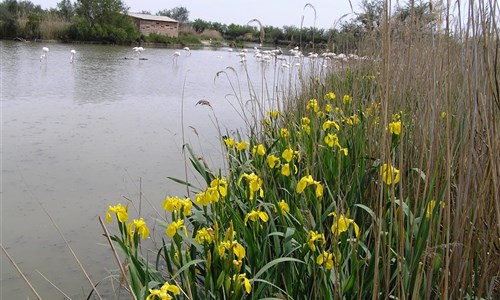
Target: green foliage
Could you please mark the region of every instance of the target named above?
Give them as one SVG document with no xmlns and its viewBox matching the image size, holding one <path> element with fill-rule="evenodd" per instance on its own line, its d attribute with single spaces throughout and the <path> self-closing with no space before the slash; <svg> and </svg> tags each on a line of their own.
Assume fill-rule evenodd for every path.
<svg viewBox="0 0 500 300">
<path fill-rule="evenodd" d="M 33 13 L 28 16 L 28 22 L 26 23 L 25 32 L 24 36 L 28 38 L 41 38 L 41 36 L 40 25 L 43 19 L 43 16 L 39 13 Z"/>
<path fill-rule="evenodd" d="M 17 15 L 18 9 L 18 5 L 17 1 L 13 0 L 8 0 L 0 3 L 0 31 L 2 37 L 15 37 L 17 34 L 19 25 Z"/>
<path fill-rule="evenodd" d="M 191 24 L 192 28 L 197 32 L 200 33 L 202 32 L 210 26 L 210 22 L 205 21 L 201 19 L 195 19 Z"/>
<path fill-rule="evenodd" d="M 113 24 L 115 18 L 120 14 L 126 13 L 126 8 L 124 3 L 120 0 L 77 0 L 75 6 L 76 4 L 76 14 L 83 19 L 92 27 L 96 25 Z"/>
</svg>

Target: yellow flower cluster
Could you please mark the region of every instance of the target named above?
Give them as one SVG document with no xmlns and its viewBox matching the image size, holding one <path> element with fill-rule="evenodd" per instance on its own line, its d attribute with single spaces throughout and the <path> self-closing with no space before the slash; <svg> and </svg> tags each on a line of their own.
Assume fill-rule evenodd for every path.
<svg viewBox="0 0 500 300">
<path fill-rule="evenodd" d="M 238 185 L 240 185 L 243 178 L 244 179 L 245 179 L 248 184 L 248 185 L 250 192 L 250 200 L 254 200 L 254 195 L 257 191 L 258 192 L 260 197 L 264 197 L 264 192 L 262 188 L 262 179 L 256 174 L 252 172 L 251 174 L 242 174 L 239 179 L 238 181 Z"/>
<path fill-rule="evenodd" d="M 198 193 L 195 198 L 195 202 L 199 205 L 207 206 L 207 205 L 218 202 L 221 197 L 225 197 L 227 194 L 227 181 L 223 178 L 216 177 L 215 179 L 211 181 L 210 186 L 205 189 L 205 191 Z"/>
<path fill-rule="evenodd" d="M 301 121 L 301 126 L 303 131 L 308 135 L 312 134 L 311 133 L 311 129 L 310 124 L 311 120 L 307 117 L 303 117 Z"/>
<path fill-rule="evenodd" d="M 344 117 L 340 120 L 344 123 L 351 126 L 356 125 L 358 125 L 360 122 L 360 120 L 356 113 L 354 114 L 349 117 Z"/>
<path fill-rule="evenodd" d="M 192 203 L 190 198 L 181 199 L 178 197 L 166 197 L 166 198 L 163 203 L 163 209 L 167 211 L 172 213 L 177 214 L 182 210 L 182 212 L 185 217 L 191 215 Z"/>
<path fill-rule="evenodd" d="M 243 141 L 237 142 L 233 139 L 231 138 L 224 138 L 224 140 L 223 140 L 225 144 L 228 148 L 236 148 L 237 151 L 243 151 L 248 149 L 249 148 L 249 144 L 247 141 Z"/>
<path fill-rule="evenodd" d="M 320 109 L 318 104 L 317 99 L 310 99 L 307 105 L 306 104 L 306 109 L 315 112 L 316 114 L 319 110 Z"/>
<path fill-rule="evenodd" d="M 268 214 L 264 211 L 261 211 L 260 209 L 258 210 L 252 210 L 248 213 L 247 214 L 244 219 L 244 223 L 246 224 L 248 220 L 251 220 L 253 222 L 260 220 L 265 223 L 268 222 L 269 218 Z"/>
<path fill-rule="evenodd" d="M 149 229 L 146 223 L 143 218 L 142 218 L 132 220 L 129 224 L 125 224 L 128 235 L 133 238 L 135 233 L 139 234 L 143 240 L 148 237 L 150 233 Z M 112 213 L 116 214 L 117 218 L 120 223 L 126 223 L 128 220 L 128 205 L 123 207 L 120 203 L 114 206 L 109 206 L 106 212 L 106 220 L 108 223 L 112 221 Z"/>
</svg>

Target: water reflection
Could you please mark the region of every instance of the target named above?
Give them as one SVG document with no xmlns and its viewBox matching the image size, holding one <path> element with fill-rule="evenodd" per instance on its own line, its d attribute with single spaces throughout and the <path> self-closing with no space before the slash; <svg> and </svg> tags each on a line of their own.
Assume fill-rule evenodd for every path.
<svg viewBox="0 0 500 300">
<path fill-rule="evenodd" d="M 214 123 L 218 122 L 222 128 L 237 129 L 245 125 L 232 106 L 239 108 L 239 100 L 247 107 L 257 97 L 276 104 L 293 85 L 296 73 L 254 61 L 243 66 L 237 55 L 223 51 L 191 50 L 189 57 L 184 53 L 174 61 L 172 49 L 146 49 L 141 57 L 148 60 L 128 60 L 133 54 L 131 47 L 50 44 L 46 60 L 40 62 L 42 44 L 1 42 L 3 84 L 1 90 L 2 108 L 2 242 L 45 299 L 56 299 L 62 296 L 34 270 L 39 271 L 74 298 L 80 299 L 89 288 L 69 252 L 41 207 L 45 208 L 61 228 L 94 281 L 102 280 L 116 267 L 108 247 L 96 245 L 105 242 L 96 218 L 103 215 L 108 205 L 132 200 L 137 204 L 141 190 L 142 212 L 147 219 L 154 214 L 149 203 L 158 207 L 166 195 L 184 195 L 185 189 L 170 181 L 166 177 L 184 178 L 184 164 L 181 151 L 182 143 L 191 143 L 212 167 L 222 167 L 220 142 Z M 31 294 L 9 263 L 2 261 L 1 299 L 21 299 Z M 201 99 L 209 99 L 211 107 L 195 104 Z M 76 49 L 76 59 L 70 64 L 70 49 Z M 230 78 L 215 75 L 224 69 Z M 185 118 L 181 124 L 181 111 Z M 253 78 L 250 85 L 247 78 Z"/>
</svg>

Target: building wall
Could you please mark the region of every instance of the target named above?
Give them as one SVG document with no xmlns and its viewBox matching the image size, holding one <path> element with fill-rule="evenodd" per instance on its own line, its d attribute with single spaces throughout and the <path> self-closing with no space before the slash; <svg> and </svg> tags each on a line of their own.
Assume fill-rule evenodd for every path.
<svg viewBox="0 0 500 300">
<path fill-rule="evenodd" d="M 157 21 L 137 19 L 134 18 L 134 22 L 138 28 L 141 34 L 145 35 L 149 35 L 151 33 L 155 33 L 168 36 L 177 37 L 178 35 L 178 23 L 173 22 Z"/>
</svg>

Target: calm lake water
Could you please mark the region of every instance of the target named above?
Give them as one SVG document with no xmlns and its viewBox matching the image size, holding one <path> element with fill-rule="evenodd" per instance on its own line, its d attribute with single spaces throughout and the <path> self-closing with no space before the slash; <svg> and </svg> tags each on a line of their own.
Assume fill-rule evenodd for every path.
<svg viewBox="0 0 500 300">
<path fill-rule="evenodd" d="M 99 290 L 109 298 L 111 287 L 106 277 L 118 270 L 97 218 L 104 217 L 107 207 L 129 199 L 138 207 L 140 190 L 142 190 L 142 214 L 147 218 L 153 215 L 152 206 L 159 208 L 166 195 L 185 195 L 185 189 L 169 180 L 167 176 L 184 178 L 184 165 L 181 151 L 183 127 L 185 142 L 191 143 L 197 152 L 214 168 L 222 167 L 221 148 L 214 122 L 215 116 L 223 128 L 240 129 L 245 125 L 230 103 L 237 105 L 230 84 L 223 73 L 214 81 L 218 71 L 227 70 L 234 83 L 240 78 L 242 95 L 245 101 L 250 99 L 245 69 L 237 52 L 209 49 L 192 50 L 191 54 L 177 49 L 145 49 L 139 61 L 130 47 L 1 42 L 1 76 L 0 81 L 2 140 L 1 242 L 44 299 L 65 299 L 40 273 L 74 299 L 85 299 L 90 289 L 73 257 L 42 207 L 47 211 L 61 229 L 94 282 L 102 281 Z M 257 62 L 250 50 L 247 55 L 247 69 L 256 94 L 274 101 L 278 98 L 272 91 L 285 88 L 279 84 L 273 89 L 273 81 L 294 85 L 296 74 L 292 67 L 287 69 Z M 35 298 L 2 252 L 0 299 Z M 44 45 L 50 48 L 45 60 L 40 61 Z M 213 109 L 196 103 L 202 99 L 209 100 Z M 77 51 L 74 62 L 70 64 L 71 48 Z M 174 60 L 173 51 L 181 51 L 181 56 Z M 131 206 L 131 216 L 137 216 Z M 108 227 L 115 231 L 114 222 Z"/>
</svg>

